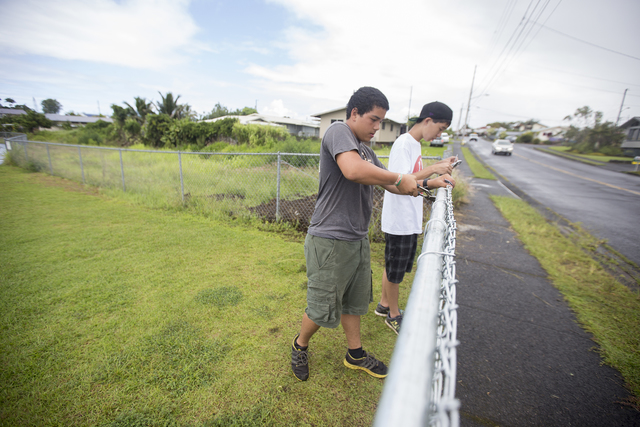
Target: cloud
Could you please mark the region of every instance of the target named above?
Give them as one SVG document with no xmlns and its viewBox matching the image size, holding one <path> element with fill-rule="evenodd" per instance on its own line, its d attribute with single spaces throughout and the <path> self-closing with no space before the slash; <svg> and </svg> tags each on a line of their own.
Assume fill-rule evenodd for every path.
<svg viewBox="0 0 640 427">
<path fill-rule="evenodd" d="M 392 4 L 387 1 L 374 0 L 367 2 L 344 2 L 340 0 L 329 0 L 322 2 L 312 2 L 301 0 L 269 0 L 292 11 L 298 19 L 298 24 L 284 29 L 279 43 L 288 53 L 292 65 L 268 66 L 253 63 L 244 69 L 268 90 L 293 96 L 323 100 L 322 109 L 329 109 L 345 103 L 354 90 L 366 85 L 374 86 L 382 90 L 390 100 L 391 110 L 387 116 L 398 119 L 406 118 L 410 93 L 413 86 L 413 97 L 421 100 L 434 99 L 446 101 L 453 91 L 468 90 L 473 64 L 459 59 L 484 50 L 481 37 L 470 36 L 471 28 L 465 26 L 470 16 L 457 18 L 456 32 L 451 30 L 451 22 L 443 19 L 428 19 L 435 16 L 447 16 L 449 10 L 444 6 L 417 0 L 400 0 Z M 411 110 L 418 110 L 421 106 L 414 102 Z"/>
<path fill-rule="evenodd" d="M 3 5 L 3 22 L 0 28 L 0 49 L 4 54 L 23 55 L 39 55 L 68 60 L 77 60 L 111 64 L 136 68 L 161 68 L 184 61 L 189 54 L 211 50 L 195 39 L 199 30 L 188 11 L 189 0 L 126 0 L 119 2 L 112 0 L 87 1 L 83 0 L 21 0 L 8 2 Z"/>
</svg>

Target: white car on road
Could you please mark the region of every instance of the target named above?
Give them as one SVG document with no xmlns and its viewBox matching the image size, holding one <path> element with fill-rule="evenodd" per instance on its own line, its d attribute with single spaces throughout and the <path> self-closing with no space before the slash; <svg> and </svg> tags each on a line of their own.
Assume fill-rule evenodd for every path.
<svg viewBox="0 0 640 427">
<path fill-rule="evenodd" d="M 492 154 L 496 154 L 512 155 L 513 149 L 513 143 L 506 139 L 498 139 L 492 143 Z"/>
<path fill-rule="evenodd" d="M 441 141 L 444 143 L 449 143 L 449 134 L 444 132 L 441 135 Z"/>
</svg>

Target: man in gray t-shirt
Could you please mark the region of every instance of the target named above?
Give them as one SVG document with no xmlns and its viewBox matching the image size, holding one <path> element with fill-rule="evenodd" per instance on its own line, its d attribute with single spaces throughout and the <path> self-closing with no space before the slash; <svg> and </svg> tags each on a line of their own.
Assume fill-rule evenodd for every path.
<svg viewBox="0 0 640 427">
<path fill-rule="evenodd" d="M 329 239 L 352 241 L 358 241 L 364 239 L 368 233 L 368 228 L 372 210 L 372 198 L 374 187 L 370 185 L 364 185 L 348 180 L 342 173 L 338 164 L 335 160 L 339 154 L 351 151 L 357 152 L 360 158 L 373 164 L 380 168 L 386 169 L 376 156 L 372 149 L 357 139 L 347 124 L 340 122 L 335 122 L 326 131 L 322 143 L 320 155 L 320 180 L 318 197 L 308 232 L 312 235 Z M 392 176 L 397 177 L 397 173 Z"/>
<path fill-rule="evenodd" d="M 389 108 L 387 99 L 378 89 L 364 86 L 353 94 L 347 105 L 346 123 L 334 123 L 326 132 L 322 141 L 320 165 L 320 182 L 317 202 L 305 242 L 305 254 L 308 280 L 307 307 L 303 316 L 300 333 L 293 339 L 291 365 L 294 375 L 301 381 L 307 380 L 309 375 L 308 354 L 308 344 L 311 337 L 322 327 L 336 328 L 341 323 L 347 339 L 348 351 L 343 362 L 347 368 L 365 371 L 376 378 L 384 378 L 387 374 L 387 366 L 362 349 L 360 337 L 360 316 L 367 313 L 369 303 L 373 301 L 369 243 L 367 236 L 372 207 L 373 185 L 379 185 L 392 193 L 418 196 L 417 181 L 413 175 L 393 173 L 385 169 L 371 149 L 364 144 L 373 138 Z"/>
</svg>

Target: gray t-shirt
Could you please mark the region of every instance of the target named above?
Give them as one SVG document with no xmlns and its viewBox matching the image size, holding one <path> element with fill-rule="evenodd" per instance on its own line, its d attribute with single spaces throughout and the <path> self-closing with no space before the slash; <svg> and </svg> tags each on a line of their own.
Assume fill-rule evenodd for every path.
<svg viewBox="0 0 640 427">
<path fill-rule="evenodd" d="M 320 158 L 320 181 L 317 201 L 308 232 L 312 235 L 324 238 L 349 241 L 358 241 L 364 239 L 367 235 L 372 209 L 373 186 L 356 183 L 345 178 L 336 161 L 336 156 L 341 153 L 355 150 L 360 154 L 361 158 L 381 168 L 385 169 L 384 165 L 379 161 L 373 150 L 357 139 L 347 124 L 340 122 L 335 122 L 327 130 L 322 140 Z"/>
</svg>

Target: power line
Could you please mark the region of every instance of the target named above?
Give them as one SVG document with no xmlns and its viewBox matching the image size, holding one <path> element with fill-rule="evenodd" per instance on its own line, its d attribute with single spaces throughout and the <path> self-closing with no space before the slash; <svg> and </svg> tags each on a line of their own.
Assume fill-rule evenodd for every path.
<svg viewBox="0 0 640 427">
<path fill-rule="evenodd" d="M 537 24 L 546 29 L 557 33 L 564 36 L 586 44 L 595 47 L 614 53 L 634 59 L 640 60 L 640 58 L 620 52 L 601 46 L 595 44 L 578 38 L 559 31 L 549 27 L 543 24 Z"/>
</svg>

